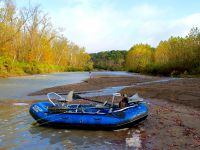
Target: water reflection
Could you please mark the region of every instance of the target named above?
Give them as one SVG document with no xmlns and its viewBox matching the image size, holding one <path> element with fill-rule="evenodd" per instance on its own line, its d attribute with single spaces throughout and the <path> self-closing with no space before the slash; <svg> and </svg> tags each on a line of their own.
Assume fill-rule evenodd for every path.
<svg viewBox="0 0 200 150">
<path fill-rule="evenodd" d="M 22 149 L 136 149 L 141 146 L 140 131 L 142 127 L 138 126 L 129 129 L 125 129 L 113 131 L 101 131 L 66 129 L 55 128 L 39 126 L 33 122 L 34 121 L 29 114 L 28 111 L 30 104 L 34 101 L 29 101 L 28 105 L 12 105 L 17 102 L 9 101 L 1 101 L 0 103 L 2 107 L 0 111 L 0 148 L 21 150 Z M 20 103 L 24 103 L 22 100 Z"/>
<path fill-rule="evenodd" d="M 71 130 L 61 129 L 50 129 L 39 127 L 33 127 L 29 129 L 29 132 L 34 135 L 39 136 L 41 141 L 47 141 L 48 139 L 48 144 L 51 145 L 56 145 L 59 147 L 63 147 L 65 146 L 69 148 L 74 147 L 72 148 L 83 149 L 96 149 L 94 148 L 101 149 L 120 149 L 137 148 L 141 147 L 140 134 L 135 132 L 140 130 L 136 128 L 128 129 L 129 130 L 112 131 L 93 131 L 75 130 L 69 129 Z"/>
<path fill-rule="evenodd" d="M 30 93 L 49 87 L 62 85 L 69 84 L 78 83 L 90 77 L 88 72 L 66 72 L 64 73 L 55 73 L 43 75 L 37 75 L 18 77 L 14 77 L 3 79 L 0 78 L 0 100 L 11 99 L 28 99 L 26 100 L 35 99 L 41 99 L 46 97 L 44 97 L 38 96 L 40 97 L 32 97 L 26 96 Z M 119 76 L 119 75 L 128 76 L 133 75 L 126 72 L 92 72 L 92 76 L 102 75 L 106 75 Z"/>
<path fill-rule="evenodd" d="M 44 88 L 61 85 L 65 84 L 69 84 L 76 83 L 80 82 L 85 79 L 88 78 L 88 73 L 84 72 L 76 72 L 70 73 L 72 72 L 68 72 L 64 73 L 58 73 L 43 75 L 38 75 L 19 77 L 15 77 L 4 79 L 0 79 L 0 100 L 9 99 L 32 99 L 26 95 L 28 95 L 30 93 L 41 89 Z"/>
<path fill-rule="evenodd" d="M 130 129 L 126 129 L 113 131 L 88 131 L 84 130 L 62 129 L 45 127 L 37 125 L 28 112 L 30 105 L 37 101 L 29 100 L 32 98 L 26 96 L 27 94 L 42 88 L 59 85 L 79 82 L 87 78 L 88 78 L 89 74 L 87 72 L 83 73 L 76 73 L 63 73 L 43 75 L 39 75 L 23 77 L 19 77 L 4 79 L 0 79 L 0 93 L 1 97 L 0 106 L 1 106 L 0 113 L 0 149 L 16 149 L 14 150 L 32 149 L 87 149 L 91 150 L 96 149 L 138 149 L 141 145 L 141 141 L 140 134 L 141 128 L 140 126 L 134 127 Z M 96 72 L 91 74 L 94 76 L 99 75 L 131 75 L 125 72 Z M 30 101 L 20 100 L 13 100 L 16 99 L 27 99 Z M 3 99 L 13 99 L 11 100 L 1 100 Z"/>
</svg>

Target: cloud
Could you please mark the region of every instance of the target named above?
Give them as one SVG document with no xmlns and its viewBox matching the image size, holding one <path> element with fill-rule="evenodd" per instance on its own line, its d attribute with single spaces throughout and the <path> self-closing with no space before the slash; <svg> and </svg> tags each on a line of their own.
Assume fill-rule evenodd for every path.
<svg viewBox="0 0 200 150">
<path fill-rule="evenodd" d="M 149 43 L 154 46 L 154 47 L 158 45 L 159 41 L 163 40 L 167 40 L 169 37 L 174 36 L 182 36 L 182 37 L 186 36 L 189 32 L 191 28 L 196 27 L 200 27 L 200 13 L 195 13 L 181 18 L 169 20 L 151 20 L 144 23 L 140 28 L 139 33 L 138 31 L 138 36 L 142 37 L 141 41 L 146 41 L 144 42 Z"/>
<path fill-rule="evenodd" d="M 82 46 L 86 47 L 87 52 L 95 52 L 104 50 L 119 49 L 129 49 L 133 44 L 138 43 L 148 43 L 155 47 L 161 40 L 165 40 L 172 36 L 185 36 L 193 26 L 200 26 L 200 13 L 193 14 L 180 18 L 175 18 L 171 19 L 167 18 L 168 13 L 170 13 L 168 9 L 163 9 L 153 5 L 148 4 L 134 5 L 127 7 L 127 9 L 119 9 L 109 1 L 105 1 L 79 0 L 72 1 L 65 1 L 64 5 L 57 11 L 49 11 L 52 18 L 53 23 L 58 27 L 64 27 L 65 29 L 64 33 L 68 39 Z"/>
<path fill-rule="evenodd" d="M 193 27 L 200 27 L 200 13 L 195 13 L 193 14 L 192 14 L 188 16 L 182 18 L 174 21 L 171 26 L 173 28 L 179 29 L 178 31 L 180 32 L 176 33 L 177 35 L 184 36 L 188 34 L 189 30 Z"/>
<path fill-rule="evenodd" d="M 134 40 L 134 35 L 136 34 L 138 26 L 140 25 L 143 18 L 153 17 L 158 14 L 156 9 L 148 5 L 142 5 L 138 7 L 134 6 L 127 10 L 118 10 L 110 5 L 106 3 L 101 4 L 97 9 L 90 0 L 78 3 L 72 7 L 67 7 L 69 6 L 64 7 L 55 13 L 51 13 L 53 22 L 57 26 L 61 26 L 66 28 L 65 32 L 64 32 L 67 37 L 71 40 L 81 45 L 86 46 L 87 51 L 91 52 L 104 50 L 115 49 L 128 49 L 131 45 Z"/>
</svg>

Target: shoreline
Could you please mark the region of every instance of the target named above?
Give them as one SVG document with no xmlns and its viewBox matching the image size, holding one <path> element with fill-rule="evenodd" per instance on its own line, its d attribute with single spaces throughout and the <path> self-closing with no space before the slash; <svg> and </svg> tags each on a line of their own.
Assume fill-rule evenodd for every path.
<svg viewBox="0 0 200 150">
<path fill-rule="evenodd" d="M 158 80 L 163 78 L 164 77 L 160 77 L 141 75 L 123 76 L 110 76 L 102 75 L 104 76 L 98 75 L 96 76 L 91 77 L 93 78 L 89 78 L 79 83 L 75 84 L 69 84 L 65 85 L 57 86 L 46 88 L 43 89 L 29 94 L 29 96 L 43 95 L 48 93 L 49 92 L 67 93 L 68 92 L 72 90 L 75 92 L 82 92 L 94 90 L 99 90 L 110 87 L 119 86 L 130 86 L 139 83 L 145 82 Z"/>
<path fill-rule="evenodd" d="M 200 110 L 200 78 L 169 78 L 165 77 L 151 76 L 137 74 L 130 76 L 100 76 L 100 75 L 89 78 L 79 83 L 75 84 L 70 84 L 45 88 L 41 90 L 33 92 L 28 94 L 28 96 L 32 96 L 45 95 L 50 92 L 53 92 L 65 94 L 73 90 L 74 92 L 83 93 L 93 91 L 101 91 L 102 89 L 120 86 L 128 86 L 119 91 L 122 94 L 126 94 L 130 96 L 136 93 L 145 98 L 150 98 L 162 100 L 192 107 Z M 164 83 L 163 80 L 167 80 Z M 176 80 L 169 80 L 174 79 Z"/>
<path fill-rule="evenodd" d="M 62 71 L 60 72 L 56 71 L 58 72 L 50 72 L 35 74 L 27 74 L 27 73 L 19 75 L 20 74 L 16 75 L 11 75 L 1 76 L 0 74 L 0 79 L 5 79 L 15 77 L 25 77 L 30 76 L 41 75 L 45 75 L 57 73 L 67 73 Z M 69 72 L 88 72 L 86 71 L 66 71 Z"/>
<path fill-rule="evenodd" d="M 199 128 L 200 120 L 200 78 L 183 78 L 179 80 L 172 80 L 168 82 L 160 83 L 153 83 L 146 85 L 142 85 L 129 87 L 124 89 L 119 92 L 122 93 L 127 93 L 129 96 L 138 93 L 142 97 L 144 97 L 147 104 L 149 108 L 149 115 L 145 121 L 137 125 L 140 130 L 136 131 L 140 133 L 141 145 L 141 149 L 186 149 L 191 150 L 200 148 L 200 126 Z M 100 88 L 112 86 L 123 85 L 129 85 L 139 83 L 146 81 L 153 81 L 163 79 L 163 77 L 135 76 L 130 77 L 96 77 L 77 84 L 68 85 L 49 88 L 33 93 L 34 94 L 44 94 L 44 93 L 52 90 L 56 90 L 56 92 L 68 91 L 72 89 L 80 90 L 91 90 L 92 87 Z M 98 96 L 89 98 L 101 101 L 110 100 L 112 96 Z M 75 103 L 87 103 L 86 101 L 76 100 Z M 115 101 L 119 102 L 120 98 Z M 122 80 L 126 80 L 123 83 Z"/>
<path fill-rule="evenodd" d="M 10 75 L 4 75 L 0 74 L 0 79 L 3 79 L 15 77 L 23 77 L 30 76 L 41 75 L 45 75 L 57 73 L 65 73 L 70 72 L 68 73 L 79 72 L 88 72 L 89 74 L 89 71 L 84 71 L 78 70 L 80 71 L 76 70 L 78 71 L 62 71 L 58 72 L 60 71 L 53 72 L 49 72 L 36 74 L 30 74 L 26 73 L 22 74 Z M 114 71 L 100 70 L 96 70 L 92 71 L 92 73 L 101 72 L 126 72 L 132 74 L 132 72 L 124 71 Z M 142 73 L 141 75 L 143 75 Z"/>
</svg>

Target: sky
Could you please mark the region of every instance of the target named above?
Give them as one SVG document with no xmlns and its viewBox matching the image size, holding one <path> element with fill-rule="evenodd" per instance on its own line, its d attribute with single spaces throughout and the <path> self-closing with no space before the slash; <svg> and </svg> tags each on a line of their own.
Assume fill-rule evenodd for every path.
<svg viewBox="0 0 200 150">
<path fill-rule="evenodd" d="M 28 0 L 14 0 L 19 8 L 24 7 L 28 7 L 30 1 L 31 5 L 39 5 L 43 11 L 48 13 L 54 26 L 54 27 L 63 29 L 63 33 L 67 39 L 85 48 L 88 53 L 91 53 L 108 50 L 129 50 L 134 44 L 141 43 L 149 44 L 155 48 L 161 40 L 166 40 L 172 36 L 181 36 L 183 37 L 187 35 L 192 27 L 200 27 L 200 0 Z"/>
</svg>

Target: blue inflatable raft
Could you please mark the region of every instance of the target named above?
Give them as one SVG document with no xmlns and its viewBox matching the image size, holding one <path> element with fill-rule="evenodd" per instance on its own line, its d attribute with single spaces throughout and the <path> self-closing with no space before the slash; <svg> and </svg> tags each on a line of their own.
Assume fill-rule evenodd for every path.
<svg viewBox="0 0 200 150">
<path fill-rule="evenodd" d="M 102 104 L 68 104 L 66 100 L 63 99 L 63 97 L 55 93 L 50 93 L 46 96 L 48 96 L 50 102 L 40 102 L 36 103 L 31 106 L 29 111 L 32 116 L 38 123 L 42 125 L 59 126 L 70 128 L 89 129 L 106 129 L 110 130 L 130 127 L 144 120 L 148 115 L 148 108 L 145 102 L 144 102 L 137 96 L 133 96 L 129 98 L 128 103 L 125 108 L 121 108 L 113 103 L 115 96 L 120 96 L 120 94 L 118 93 L 113 94 L 112 104 L 108 104 L 107 101 Z M 56 101 L 49 96 L 53 94 L 59 97 L 56 103 L 54 101 Z"/>
</svg>

